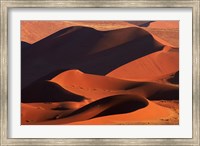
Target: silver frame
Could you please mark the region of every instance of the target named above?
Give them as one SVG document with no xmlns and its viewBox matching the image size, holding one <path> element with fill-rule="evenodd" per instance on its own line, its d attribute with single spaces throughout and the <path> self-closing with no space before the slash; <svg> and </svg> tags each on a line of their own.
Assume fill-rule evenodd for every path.
<svg viewBox="0 0 200 146">
<path fill-rule="evenodd" d="M 113 146 L 122 145 L 175 145 L 200 145 L 199 141 L 200 137 L 199 133 L 200 129 L 199 125 L 200 121 L 199 114 L 200 116 L 200 107 L 199 109 L 200 102 L 199 98 L 200 80 L 200 52 L 199 48 L 200 36 L 199 28 L 200 24 L 200 0 L 181 0 L 183 1 L 175 0 L 177 1 L 169 0 L 158 0 L 154 1 L 150 0 L 114 0 L 105 1 L 101 0 L 97 1 L 87 0 L 82 1 L 80 0 L 68 0 L 64 1 L 58 0 L 53 1 L 49 0 L 31 1 L 33 0 L 1 0 L 1 30 L 0 63 L 0 103 L 1 115 L 0 124 L 1 122 L 0 131 L 0 145 L 4 146 L 17 145 L 24 145 L 28 146 L 35 145 L 74 145 L 115 145 Z M 67 8 L 76 7 L 101 7 L 114 8 L 112 7 L 121 8 L 180 8 L 192 8 L 193 22 L 193 29 L 192 33 L 193 37 L 193 138 L 189 139 L 125 139 L 66 139 L 12 139 L 7 137 L 8 131 L 8 119 L 7 121 L 8 115 L 8 88 L 8 8 L 17 8 L 19 7 L 42 7 L 40 8 L 49 7 L 63 7 Z"/>
</svg>

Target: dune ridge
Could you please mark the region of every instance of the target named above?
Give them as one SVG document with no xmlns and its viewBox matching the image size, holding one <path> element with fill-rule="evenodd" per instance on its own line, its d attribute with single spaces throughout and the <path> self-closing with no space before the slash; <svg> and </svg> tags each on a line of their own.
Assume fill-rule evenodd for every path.
<svg viewBox="0 0 200 146">
<path fill-rule="evenodd" d="M 75 94 L 81 95 L 92 99 L 98 99 L 107 96 L 116 95 L 121 93 L 127 93 L 140 96 L 149 99 L 178 99 L 178 85 L 170 84 L 166 82 L 167 83 L 151 82 L 144 82 L 132 81 L 124 80 L 116 78 L 104 76 L 88 74 L 86 74 L 76 70 L 70 70 L 62 73 L 53 78 L 51 81 L 61 86 L 65 89 Z"/>
<path fill-rule="evenodd" d="M 38 21 L 21 21 L 21 40 L 27 42 L 31 44 L 35 43 L 40 40 L 58 31 L 67 27 L 74 26 L 79 26 L 92 27 L 98 30 L 111 30 L 116 29 L 130 27 L 135 25 L 126 22 L 120 21 L 79 21 Z"/>
<path fill-rule="evenodd" d="M 164 107 L 161 106 L 150 101 L 149 101 L 147 106 L 130 113 L 119 114 L 113 115 L 103 116 L 81 121 L 79 121 L 68 123 L 70 125 L 166 125 L 171 124 L 169 125 L 174 125 L 178 124 L 176 119 L 175 121 L 172 120 L 176 118 L 177 118 L 177 114 L 173 111 L 168 108 Z"/>
<path fill-rule="evenodd" d="M 22 54 L 22 89 L 34 81 L 56 70 L 61 70 L 71 69 L 75 68 L 83 71 L 87 73 L 102 75 L 106 75 L 113 70 L 129 62 L 157 51 L 161 51 L 165 45 L 161 43 L 154 39 L 152 35 L 146 31 L 138 27 L 134 27 L 115 30 L 109 31 L 98 31 L 94 29 L 90 28 L 82 27 L 71 27 L 62 30 L 34 44 L 29 47 L 28 51 Z M 118 34 L 123 34 L 123 39 L 119 40 Z M 102 45 L 98 42 L 104 42 L 110 45 Z M 44 68 L 41 66 L 47 66 Z M 96 67 L 98 64 L 98 68 Z M 58 38 L 56 37 L 61 36 Z M 50 52 L 52 53 L 45 53 Z"/>
<path fill-rule="evenodd" d="M 114 77 L 122 79 L 130 80 L 147 81 L 157 81 L 166 79 L 169 75 L 176 73 L 179 69 L 179 51 L 177 48 L 165 47 L 164 48 L 164 49 L 160 51 L 155 52 L 130 62 L 124 65 L 123 65 L 107 74 L 107 76 Z"/>
<path fill-rule="evenodd" d="M 88 104 L 66 116 L 62 117 L 58 117 L 62 119 L 52 119 L 52 121 L 42 122 L 39 124 L 47 124 L 49 123 L 54 124 L 58 123 L 61 124 L 65 124 L 73 122 L 88 120 L 93 118 L 106 116 L 109 115 L 113 115 L 117 114 L 133 112 L 134 111 L 144 107 L 148 105 L 148 101 L 138 96 L 130 95 L 114 95 L 116 96 L 112 96 L 100 99 Z"/>
<path fill-rule="evenodd" d="M 40 82 L 22 90 L 22 97 L 28 97 L 26 98 L 22 98 L 22 102 L 27 103 L 32 103 L 49 102 L 47 103 L 66 101 L 65 106 L 58 106 L 50 109 L 56 111 L 54 115 L 47 119 L 43 118 L 35 119 L 29 122 L 22 120 L 27 124 L 49 124 L 47 123 L 56 124 L 65 124 L 73 122 L 88 120 L 94 118 L 113 115 L 114 114 L 124 114 L 128 112 L 133 112 L 138 109 L 143 108 L 149 104 L 149 100 L 156 100 L 160 99 L 164 100 L 178 99 L 178 87 L 177 85 L 152 82 L 140 82 L 130 81 L 109 77 L 96 75 L 86 74 L 78 70 L 68 70 L 58 75 L 51 80 L 44 83 Z M 46 113 L 46 109 L 41 112 L 36 109 L 36 112 L 42 113 Z M 76 106 L 72 106 L 75 104 L 72 102 L 78 102 Z M 29 117 L 24 113 L 24 117 L 28 118 Z M 52 97 L 50 99 L 46 98 L 50 96 Z M 47 116 L 49 112 L 47 109 Z"/>
</svg>

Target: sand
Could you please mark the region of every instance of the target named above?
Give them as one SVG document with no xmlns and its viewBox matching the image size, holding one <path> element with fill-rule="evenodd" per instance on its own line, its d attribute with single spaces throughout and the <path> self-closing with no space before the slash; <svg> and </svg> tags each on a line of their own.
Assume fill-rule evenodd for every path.
<svg viewBox="0 0 200 146">
<path fill-rule="evenodd" d="M 65 21 L 48 21 L 44 22 L 38 21 L 21 21 L 22 33 L 21 37 L 22 45 L 22 77 L 21 108 L 21 124 L 24 125 L 175 125 L 179 124 L 179 92 L 179 58 L 178 33 L 179 26 L 177 21 L 143 21 L 138 22 L 120 21 L 91 21 L 75 21 L 71 22 Z"/>
</svg>

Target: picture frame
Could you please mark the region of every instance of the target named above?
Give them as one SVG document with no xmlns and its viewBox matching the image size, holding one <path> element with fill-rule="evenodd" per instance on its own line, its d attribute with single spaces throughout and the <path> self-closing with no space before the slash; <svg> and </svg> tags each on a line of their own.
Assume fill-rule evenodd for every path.
<svg viewBox="0 0 200 146">
<path fill-rule="evenodd" d="M 200 137 L 199 132 L 200 128 L 199 123 L 199 110 L 199 92 L 200 88 L 199 84 L 200 78 L 199 62 L 200 50 L 199 52 L 200 41 L 199 37 L 200 35 L 199 31 L 200 21 L 199 19 L 200 15 L 200 4 L 199 0 L 192 1 L 188 0 L 184 1 L 169 1 L 165 0 L 151 1 L 122 0 L 110 1 L 93 1 L 89 0 L 83 1 L 79 0 L 55 1 L 44 0 L 38 1 L 31 1 L 10 0 L 12 1 L 1 0 L 1 53 L 0 80 L 1 84 L 0 95 L 1 104 L 0 102 L 1 114 L 1 134 L 0 134 L 2 146 L 15 145 L 79 145 L 200 145 L 199 141 Z M 48 7 L 55 8 L 99 8 L 103 7 L 108 8 L 192 8 L 193 24 L 193 29 L 192 33 L 193 41 L 193 56 L 192 60 L 193 68 L 193 101 L 192 105 L 193 117 L 193 137 L 184 139 L 180 138 L 172 139 L 161 138 L 153 139 L 138 138 L 140 139 L 122 138 L 118 139 L 100 138 L 96 138 L 92 139 L 88 138 L 80 139 L 63 139 L 65 138 L 57 139 L 48 138 L 46 139 L 37 139 L 33 138 L 27 139 L 18 139 L 8 138 L 8 98 L 9 94 L 8 81 L 8 57 L 8 46 L 9 48 L 8 39 L 8 13 L 9 8 L 38 8 L 36 7 L 44 8 Z"/>
</svg>

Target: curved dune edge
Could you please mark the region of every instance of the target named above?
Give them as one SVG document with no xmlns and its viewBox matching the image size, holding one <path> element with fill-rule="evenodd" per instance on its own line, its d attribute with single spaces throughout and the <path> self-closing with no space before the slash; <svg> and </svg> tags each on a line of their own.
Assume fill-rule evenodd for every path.
<svg viewBox="0 0 200 146">
<path fill-rule="evenodd" d="M 173 105 L 174 100 L 173 102 L 168 101 L 162 102 L 164 101 L 155 101 L 157 102 L 148 101 L 148 106 L 133 112 L 108 116 L 94 118 L 92 119 L 74 122 L 68 123 L 65 118 L 63 119 L 54 120 L 54 124 L 53 125 L 61 125 L 65 124 L 70 125 L 150 125 L 148 124 L 155 125 L 171 125 L 178 124 L 179 122 L 179 113 L 177 112 L 178 108 L 177 105 Z M 37 107 L 39 107 L 44 103 L 41 103 L 41 105 L 35 104 L 37 105 L 30 106 L 26 104 L 22 104 L 22 111 L 26 111 L 27 112 L 22 112 L 22 119 L 21 124 L 24 125 L 52 125 L 51 120 L 60 115 L 61 117 L 66 115 L 66 116 L 73 112 L 69 111 L 57 111 L 48 110 L 49 107 L 45 110 Z M 58 105 L 62 103 L 51 103 L 53 107 Z M 160 105 L 164 105 L 169 105 L 167 106 L 160 106 Z M 162 103 L 160 104 L 156 104 L 156 103 Z M 33 113 L 35 114 L 29 114 L 31 113 L 29 112 Z M 30 110 L 28 109 L 33 108 Z M 35 110 L 32 109 L 35 108 Z"/>
<path fill-rule="evenodd" d="M 139 95 L 139 96 L 151 99 L 163 99 L 161 100 L 168 99 L 178 99 L 178 93 L 179 95 L 178 89 L 178 85 L 176 85 L 165 83 L 147 82 L 129 81 L 110 77 L 88 74 L 81 72 L 77 70 L 68 70 L 58 75 L 51 80 L 51 81 L 56 83 L 61 86 L 66 90 L 78 95 L 86 97 L 90 100 L 93 101 L 99 99 L 103 97 L 121 94 L 126 94 Z"/>
<path fill-rule="evenodd" d="M 150 125 L 148 124 L 155 125 L 166 125 L 170 124 L 171 125 L 178 124 L 179 120 L 178 115 L 179 114 L 173 110 L 175 109 L 171 109 L 154 103 L 155 102 L 148 101 L 149 105 L 145 107 L 137 110 L 133 112 L 120 114 L 103 116 L 101 117 L 95 117 L 91 119 L 87 120 L 83 120 L 84 118 L 80 122 L 80 117 L 76 117 L 66 118 L 49 121 L 40 122 L 32 123 L 27 123 L 25 124 L 36 125 L 61 125 L 65 124 L 70 125 Z"/>
<path fill-rule="evenodd" d="M 53 101 L 50 101 L 44 104 L 49 104 L 49 106 L 44 106 L 39 103 L 31 103 L 32 105 L 27 106 L 26 104 L 22 104 L 22 124 L 38 124 L 36 125 L 45 124 L 65 124 L 83 120 L 95 119 L 101 116 L 116 116 L 115 114 L 121 115 L 121 113 L 125 114 L 128 112 L 134 113 L 141 108 L 145 108 L 145 106 L 150 102 L 146 99 L 155 100 L 165 100 L 178 99 L 178 85 L 162 83 L 148 82 L 140 82 L 123 80 L 115 78 L 103 76 L 96 75 L 86 74 L 78 70 L 68 70 L 56 76 L 52 80 L 45 83 L 45 87 L 50 85 L 51 89 L 47 92 L 62 91 L 66 89 L 67 93 L 72 93 L 73 97 L 76 95 L 79 97 L 85 97 L 84 101 L 80 101 L 76 104 L 72 101 L 66 101 L 66 103 L 61 105 L 52 105 Z M 165 113 L 164 115 L 158 115 L 161 119 L 160 123 L 164 117 L 170 117 L 166 114 L 168 110 L 162 111 L 162 109 L 156 109 L 160 110 L 162 114 Z M 37 97 L 43 97 L 43 94 L 41 94 L 36 92 Z M 40 84 L 34 92 L 34 94 L 38 87 L 42 91 Z M 128 110 L 124 111 L 124 107 L 128 107 Z M 45 96 L 50 94 L 45 91 Z M 56 90 L 60 86 L 62 90 Z M 34 116 L 33 116 L 29 113 L 34 113 Z M 110 98 L 112 100 L 104 100 Z M 136 102 L 136 106 L 133 106 L 135 103 Z M 59 93 L 55 94 L 59 96 Z M 136 114 L 135 116 L 140 116 Z M 56 95 L 54 98 L 56 99 Z M 139 118 L 139 120 L 143 120 Z"/>
<path fill-rule="evenodd" d="M 164 45 L 155 40 L 152 35 L 143 29 L 136 27 L 132 27 L 121 29 L 114 30 L 110 31 L 98 31 L 92 28 L 78 26 L 80 27 L 72 27 L 63 29 L 59 31 L 32 45 L 26 52 L 22 53 L 22 88 L 24 88 L 42 77 L 50 73 L 60 69 L 78 68 L 88 73 L 104 75 L 117 68 L 129 62 L 149 54 L 163 49 Z M 38 65 L 38 59 L 41 62 Z M 123 35 L 123 37 L 119 36 Z M 98 64 L 98 68 L 96 67 Z"/>
<path fill-rule="evenodd" d="M 143 108 L 138 110 L 131 113 L 115 115 L 103 117 L 100 117 L 88 120 L 77 122 L 68 123 L 71 125 L 149 125 L 149 124 L 153 125 L 157 125 L 178 124 L 179 120 L 177 117 L 178 117 L 178 113 L 177 113 L 173 110 L 172 109 L 160 106 L 150 101 L 149 100 L 149 105 Z"/>
<path fill-rule="evenodd" d="M 166 46 L 168 46 L 174 48 L 178 48 L 178 47 L 161 38 L 157 35 L 155 34 L 151 31 L 150 32 L 147 28 L 149 27 L 145 28 L 146 27 L 133 26 L 136 27 L 141 28 L 143 30 L 147 32 L 152 35 L 153 38 L 160 43 Z"/>
<path fill-rule="evenodd" d="M 98 117 L 102 117 L 110 115 L 122 114 L 127 113 L 133 112 L 148 105 L 148 101 L 145 99 L 141 97 L 133 95 L 116 95 L 114 96 L 106 97 L 91 103 L 81 108 L 76 110 L 70 114 L 66 116 L 59 117 L 59 119 L 56 118 L 58 118 L 56 115 L 55 119 L 50 120 L 48 121 L 36 123 L 37 124 L 43 124 L 48 125 L 48 123 L 52 124 L 56 124 L 60 123 L 65 124 L 77 121 L 81 121 L 90 119 Z"/>
<path fill-rule="evenodd" d="M 129 27 L 134 26 L 134 25 L 127 22 L 120 21 L 105 21 L 107 22 L 99 21 L 94 21 L 96 22 L 88 21 L 47 21 L 22 21 L 21 28 L 21 40 L 32 44 L 58 31 L 64 28 L 72 26 L 79 26 L 92 27 L 98 30 L 111 30 L 116 29 Z"/>
<path fill-rule="evenodd" d="M 155 52 L 135 60 L 128 63 L 117 68 L 106 75 L 107 76 L 113 77 L 126 80 L 143 81 L 153 81 L 164 80 L 168 78 L 179 70 L 179 52 L 177 48 L 163 47 L 165 48 L 161 51 Z"/>
<path fill-rule="evenodd" d="M 139 26 L 126 22 L 113 21 L 109 22 L 103 22 L 101 21 L 97 22 L 71 21 L 67 21 L 58 22 L 60 21 L 55 22 L 49 21 L 22 21 L 21 30 L 21 35 L 22 33 L 21 40 L 32 44 L 52 34 L 61 29 L 72 26 L 80 26 L 91 27 L 101 31 L 105 31 L 118 29 L 130 27 L 139 27 Z M 149 26 L 149 28 L 165 28 L 167 27 L 163 25 L 163 22 L 151 22 Z M 164 42 L 167 44 L 170 44 L 163 40 L 161 41 Z M 160 39 L 154 35 L 153 35 L 156 39 Z M 47 25 L 51 27 L 46 27 Z M 162 25 L 158 24 L 161 23 L 162 23 Z M 171 27 L 169 28 L 173 28 L 175 27 Z M 31 32 L 29 31 L 30 29 L 31 31 Z M 169 25 L 172 26 L 174 25 Z"/>
</svg>

